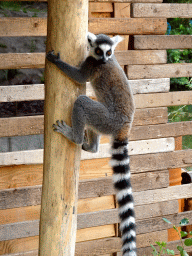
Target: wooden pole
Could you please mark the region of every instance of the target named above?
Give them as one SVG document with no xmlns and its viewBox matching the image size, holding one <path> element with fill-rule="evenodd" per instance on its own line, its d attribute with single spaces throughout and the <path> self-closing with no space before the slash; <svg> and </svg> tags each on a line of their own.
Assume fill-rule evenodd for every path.
<svg viewBox="0 0 192 256">
<path fill-rule="evenodd" d="M 81 147 L 73 144 L 66 139 L 60 134 L 53 131 L 52 126 L 57 120 L 63 120 L 69 125 L 71 125 L 71 118 L 72 108 L 76 97 L 84 92 L 86 86 L 81 86 L 75 83 L 67 77 L 54 65 L 46 60 L 45 75 L 45 133 L 44 165 L 42 202 L 40 224 L 40 233 L 39 256 L 62 256 L 60 255 L 72 256 L 75 254 L 76 226 L 77 202 L 78 182 L 78 174 L 80 159 Z M 48 0 L 48 22 L 47 45 L 47 52 L 54 49 L 55 53 L 60 52 L 61 59 L 72 65 L 78 65 L 85 57 L 87 41 L 88 13 L 88 0 Z"/>
</svg>

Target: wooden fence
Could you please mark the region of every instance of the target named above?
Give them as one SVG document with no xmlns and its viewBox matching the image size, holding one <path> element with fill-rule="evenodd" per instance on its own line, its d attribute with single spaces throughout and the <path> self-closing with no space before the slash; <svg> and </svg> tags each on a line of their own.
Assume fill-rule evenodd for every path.
<svg viewBox="0 0 192 256">
<path fill-rule="evenodd" d="M 136 106 L 135 117 L 130 139 L 129 151 L 131 156 L 131 169 L 136 211 L 138 256 L 151 255 L 151 249 L 150 244 L 155 244 L 155 240 L 164 241 L 169 241 L 167 229 L 171 227 L 163 221 L 161 217 L 165 217 L 176 224 L 184 217 L 189 218 L 189 224 L 192 224 L 192 211 L 184 212 L 179 212 L 179 206 L 178 199 L 188 198 L 192 197 L 192 184 L 169 186 L 169 169 L 186 167 L 192 165 L 192 149 L 184 150 L 175 150 L 175 137 L 186 135 L 192 135 L 192 121 L 173 123 L 168 123 L 167 106 L 188 105 L 192 103 L 192 91 L 170 92 L 170 77 L 192 77 L 192 63 L 167 64 L 166 49 L 178 49 L 192 48 L 192 37 L 187 35 L 181 36 L 164 35 L 167 29 L 167 18 L 174 17 L 192 17 L 192 4 L 165 4 L 160 0 L 105 0 L 89 2 L 89 31 L 94 33 L 119 34 L 124 35 L 125 39 L 118 47 L 116 56 L 120 64 L 124 68 L 133 89 Z M 36 150 L 0 153 L 0 255 L 21 256 L 37 256 L 42 177 L 43 149 Z M 108 164 L 110 155 L 109 150 L 110 146 L 107 138 L 102 136 L 99 153 L 93 154 L 82 151 L 81 161 L 78 208 L 78 227 L 76 249 L 76 256 L 106 255 L 104 256 L 120 255 L 121 241 L 119 236 L 117 206 L 111 179 L 112 171 Z M 2 17 L 0 21 L 0 37 L 21 36 L 46 36 L 46 18 L 19 18 Z M 0 118 L 0 137 L 23 136 L 43 133 L 44 119 L 42 115 L 36 116 Z M 0 102 L 44 100 L 44 84 L 33 84 L 32 85 L 0 86 Z M 45 53 L 5 53 L 0 55 L 0 69 L 43 68 L 45 63 Z M 175 249 L 179 241 L 172 241 L 168 243 L 169 249 Z M 94 95 L 88 83 L 87 94 L 94 99 Z M 192 246 L 186 249 L 192 252 Z"/>
</svg>

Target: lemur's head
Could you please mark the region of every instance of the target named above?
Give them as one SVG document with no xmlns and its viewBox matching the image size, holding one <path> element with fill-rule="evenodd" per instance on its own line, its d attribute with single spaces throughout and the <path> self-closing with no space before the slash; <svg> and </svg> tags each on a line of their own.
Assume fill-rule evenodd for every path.
<svg viewBox="0 0 192 256">
<path fill-rule="evenodd" d="M 91 56 L 95 58 L 97 60 L 102 62 L 100 63 L 105 63 L 111 58 L 114 53 L 115 48 L 119 42 L 120 42 L 124 39 L 122 37 L 118 36 L 118 35 L 111 38 L 106 35 L 103 34 L 95 35 L 89 32 L 88 33 L 89 52 L 89 56 Z"/>
</svg>

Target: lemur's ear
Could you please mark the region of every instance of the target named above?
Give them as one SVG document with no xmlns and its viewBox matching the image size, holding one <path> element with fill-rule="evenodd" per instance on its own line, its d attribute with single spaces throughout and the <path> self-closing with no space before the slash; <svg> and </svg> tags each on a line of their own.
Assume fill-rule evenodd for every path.
<svg viewBox="0 0 192 256">
<path fill-rule="evenodd" d="M 89 44 L 91 45 L 89 46 L 93 46 L 93 44 L 95 41 L 97 37 L 92 33 L 90 32 L 88 32 L 87 36 Z"/>
<path fill-rule="evenodd" d="M 116 47 L 118 43 L 124 40 L 124 38 L 118 35 L 111 38 L 111 39 L 113 42 L 113 46 Z"/>
</svg>

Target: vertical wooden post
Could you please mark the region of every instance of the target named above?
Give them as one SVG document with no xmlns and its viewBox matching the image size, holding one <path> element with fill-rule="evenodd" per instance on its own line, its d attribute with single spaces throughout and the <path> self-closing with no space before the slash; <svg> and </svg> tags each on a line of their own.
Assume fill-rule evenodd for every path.
<svg viewBox="0 0 192 256">
<path fill-rule="evenodd" d="M 75 254 L 77 200 L 78 184 L 78 172 L 79 168 L 81 147 L 73 144 L 66 139 L 60 134 L 53 131 L 52 126 L 57 120 L 63 120 L 69 125 L 71 125 L 71 117 L 72 109 L 75 99 L 82 91 L 83 86 L 78 85 L 67 77 L 54 65 L 46 60 L 45 75 L 45 130 L 44 135 L 45 139 L 43 184 L 42 201 L 40 224 L 40 235 L 39 256 L 62 256 L 60 255 L 72 256 Z M 88 0 L 77 0 L 73 1 L 69 0 L 48 0 L 48 22 L 47 45 L 47 52 L 53 50 L 57 53 L 60 52 L 61 59 L 72 65 L 77 65 L 85 58 L 87 40 L 88 14 Z"/>
</svg>

